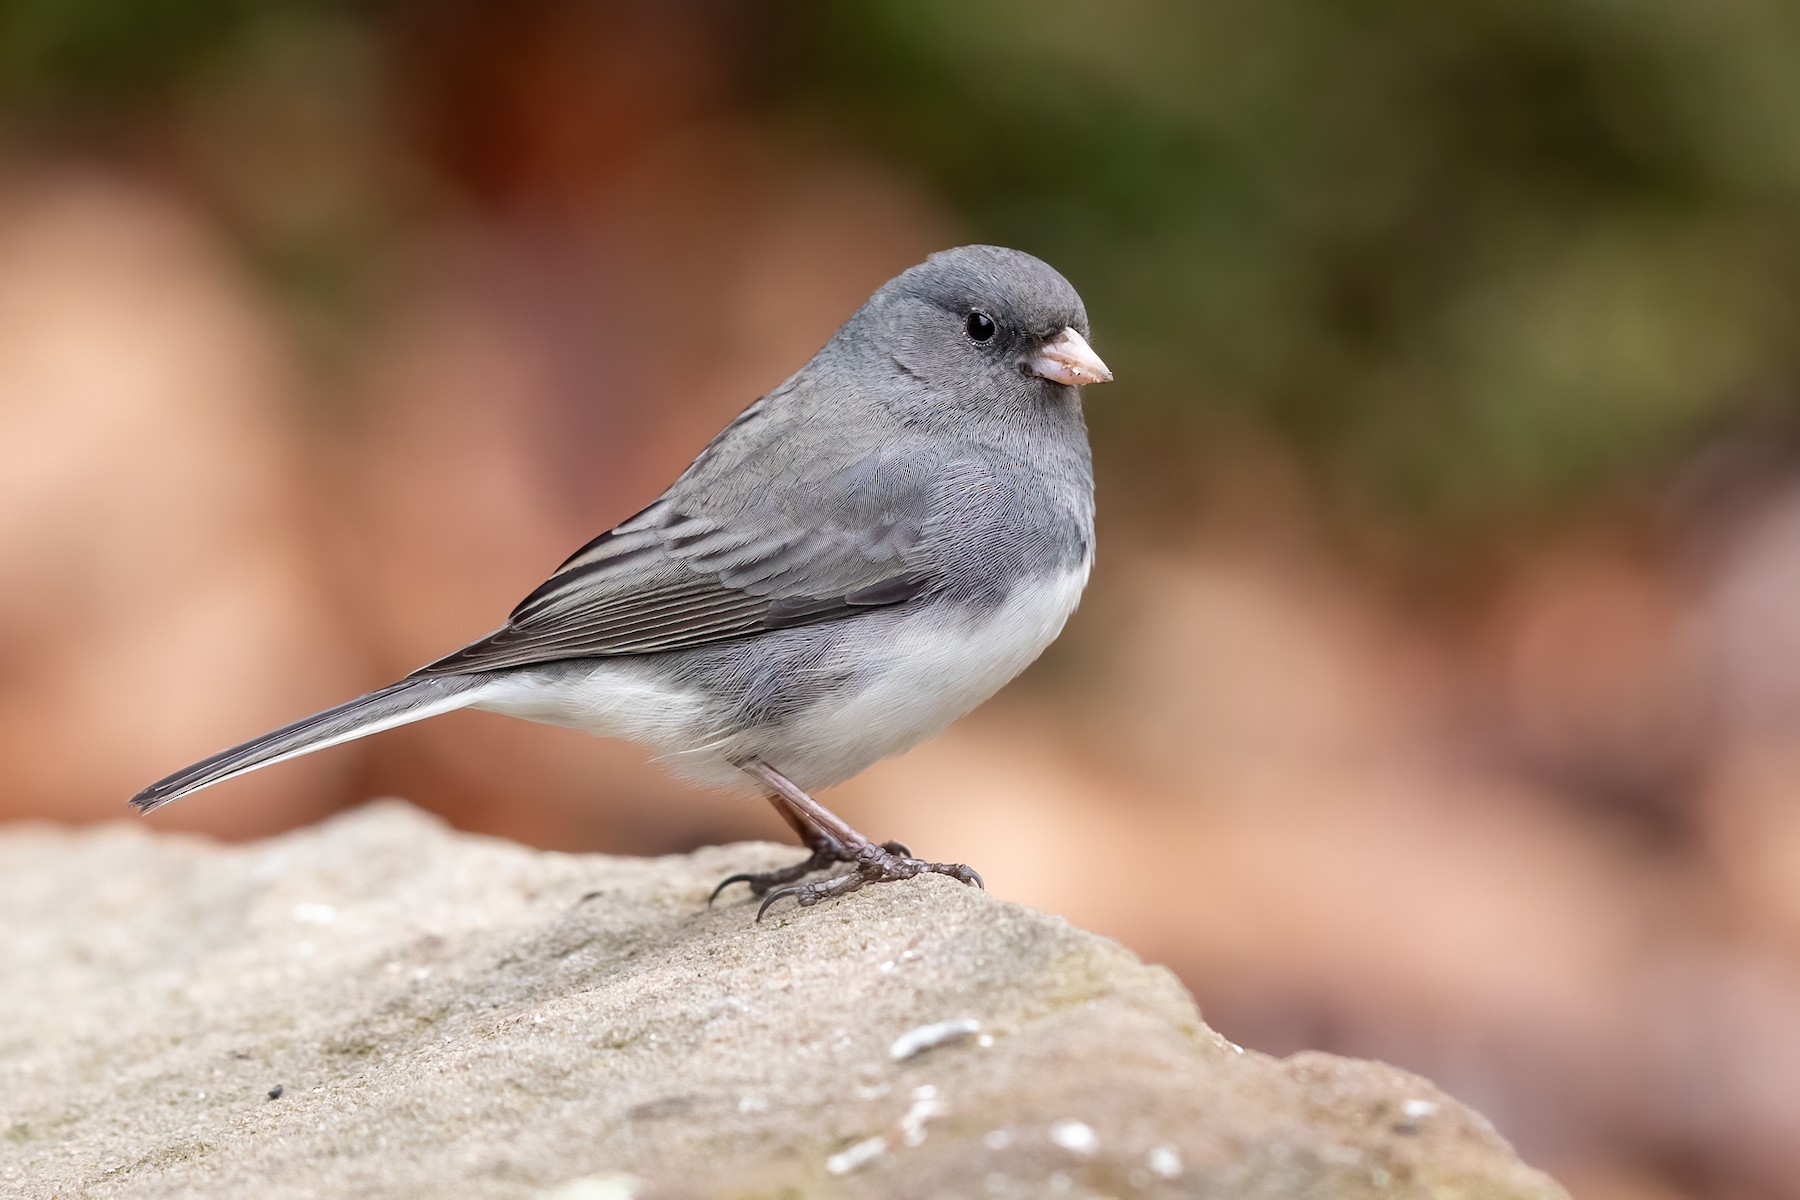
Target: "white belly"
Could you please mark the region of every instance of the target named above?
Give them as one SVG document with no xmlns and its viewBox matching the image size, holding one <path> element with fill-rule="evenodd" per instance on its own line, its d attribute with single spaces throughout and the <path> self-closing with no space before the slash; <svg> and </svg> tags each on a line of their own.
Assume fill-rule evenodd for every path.
<svg viewBox="0 0 1800 1200">
<path fill-rule="evenodd" d="M 1018 587 L 999 607 L 977 615 L 937 609 L 895 610 L 886 622 L 872 612 L 866 620 L 887 636 L 878 644 L 845 639 L 836 666 L 868 680 L 862 689 L 839 692 L 777 724 L 742 730 L 721 729 L 713 699 L 666 683 L 650 661 L 595 659 L 593 673 L 549 684 L 520 675 L 494 679 L 472 706 L 647 745 L 674 772 L 712 786 L 747 787 L 750 780 L 732 764 L 750 756 L 764 759 L 806 790 L 822 788 L 851 777 L 875 761 L 905 751 L 980 704 L 1029 665 L 1054 640 L 1077 605 L 1090 571 L 1091 561 L 1068 573 Z"/>
<path fill-rule="evenodd" d="M 744 739 L 747 746 L 806 789 L 823 788 L 853 776 L 877 760 L 900 753 L 934 735 L 987 699 L 1034 661 L 1056 637 L 1079 602 L 1092 563 L 1085 562 L 1075 571 L 1016 589 L 1003 605 L 983 615 L 939 618 L 928 609 L 897 622 L 884 656 L 885 670 L 874 676 L 862 692 L 831 697 L 761 738 L 753 732 Z"/>
</svg>

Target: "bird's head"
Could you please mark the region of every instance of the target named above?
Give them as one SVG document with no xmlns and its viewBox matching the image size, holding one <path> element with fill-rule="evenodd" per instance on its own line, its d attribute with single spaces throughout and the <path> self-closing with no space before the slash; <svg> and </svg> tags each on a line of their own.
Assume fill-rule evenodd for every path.
<svg viewBox="0 0 1800 1200">
<path fill-rule="evenodd" d="M 1085 307 L 1071 284 L 1050 265 L 1024 252 L 998 246 L 974 245 L 939 252 L 882 286 L 856 320 L 861 335 L 903 375 L 930 393 L 958 396 L 957 407 L 983 401 L 1072 402 L 1080 385 L 1111 381 L 1111 372 L 1088 344 L 1089 328 Z"/>
</svg>

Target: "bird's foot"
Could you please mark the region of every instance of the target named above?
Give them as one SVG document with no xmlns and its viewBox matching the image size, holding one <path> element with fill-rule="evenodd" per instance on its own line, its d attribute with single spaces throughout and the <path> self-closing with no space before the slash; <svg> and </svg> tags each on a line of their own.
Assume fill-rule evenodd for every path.
<svg viewBox="0 0 1800 1200">
<path fill-rule="evenodd" d="M 853 869 L 847 873 L 814 882 L 780 887 L 767 892 L 757 915 L 759 922 L 773 904 L 786 897 L 793 897 L 800 907 L 809 907 L 823 900 L 848 894 L 870 884 L 892 882 L 928 873 L 943 874 L 984 889 L 982 878 L 974 869 L 962 864 L 931 863 L 910 856 L 904 847 L 890 841 L 882 845 L 867 844 L 856 857 Z"/>
<path fill-rule="evenodd" d="M 856 856 L 835 839 L 820 837 L 810 845 L 812 853 L 807 859 L 788 867 L 762 872 L 749 872 L 733 874 L 722 880 L 708 898 L 709 907 L 727 887 L 737 883 L 747 884 L 753 896 L 762 896 L 774 889 L 792 884 L 810 874 L 856 860 Z M 899 842 L 889 841 L 877 848 L 904 859 L 911 854 L 909 849 Z"/>
</svg>

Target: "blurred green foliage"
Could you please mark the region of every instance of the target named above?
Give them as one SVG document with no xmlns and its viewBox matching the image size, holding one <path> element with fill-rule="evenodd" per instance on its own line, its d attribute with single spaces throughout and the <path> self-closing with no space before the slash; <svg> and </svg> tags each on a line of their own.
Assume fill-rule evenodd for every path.
<svg viewBox="0 0 1800 1200">
<path fill-rule="evenodd" d="M 1131 0 L 1104 6 L 1061 0 L 797 2 L 769 10 L 762 39 L 735 39 L 750 117 L 812 129 L 918 175 L 966 214 L 974 235 L 1040 251 L 1078 281 L 1119 382 L 1094 409 L 1098 433 L 1177 466 L 1228 453 L 1245 430 L 1296 448 L 1331 505 L 1436 545 L 1507 526 L 1653 475 L 1734 413 L 1755 405 L 1794 406 L 1800 365 L 1800 7 L 1789 0 L 1574 0 L 1527 6 L 1512 0 Z M 326 274 L 303 264 L 359 262 L 329 243 L 377 236 L 391 210 L 396 148 L 363 135 L 338 155 L 414 39 L 445 14 L 504 25 L 520 7 L 457 1 L 382 5 L 341 0 L 0 0 L 0 124 L 8 132 L 126 122 L 197 80 L 230 81 L 210 127 L 254 150 L 257 105 L 237 103 L 270 77 L 304 126 L 307 87 L 339 111 L 308 136 L 306 184 L 282 190 L 276 244 L 253 249 L 300 280 Z M 690 17 L 742 22 L 725 4 L 686 0 Z M 296 160 L 280 149 L 239 155 L 256 172 Z M 331 46 L 325 55 L 270 55 L 287 43 Z M 282 83 L 267 62 L 302 63 Z M 346 61 L 363 82 L 344 86 Z"/>
<path fill-rule="evenodd" d="M 1132 420 L 1170 431 L 1175 455 L 1204 454 L 1210 430 L 1248 420 L 1303 448 L 1333 498 L 1425 532 L 1456 536 L 1527 517 L 1657 468 L 1731 406 L 1773 395 L 1790 404 L 1800 378 L 1800 7 L 1781 0 L 1576 0 L 1527 6 L 1508 0 L 1133 0 L 1103 7 L 1064 0 L 879 0 L 814 8 L 798 105 L 829 108 L 888 153 L 916 163 L 971 215 L 981 236 L 1043 250 L 1080 283 Z M 1093 408 L 1101 428 L 1118 419 L 1111 394 Z"/>
<path fill-rule="evenodd" d="M 3 0 L 0 4 L 0 100 L 12 116 L 55 120 L 88 113 L 119 119 L 115 105 L 140 101 L 213 67 L 260 39 L 337 14 L 355 12 L 351 0 Z"/>
</svg>

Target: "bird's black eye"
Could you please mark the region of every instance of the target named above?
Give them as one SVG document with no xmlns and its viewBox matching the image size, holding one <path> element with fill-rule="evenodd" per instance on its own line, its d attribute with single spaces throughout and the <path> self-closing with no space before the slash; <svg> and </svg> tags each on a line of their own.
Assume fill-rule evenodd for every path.
<svg viewBox="0 0 1800 1200">
<path fill-rule="evenodd" d="M 996 323 L 986 314 L 978 310 L 970 313 L 966 322 L 966 330 L 970 338 L 978 343 L 986 343 L 994 337 L 996 332 Z"/>
</svg>

